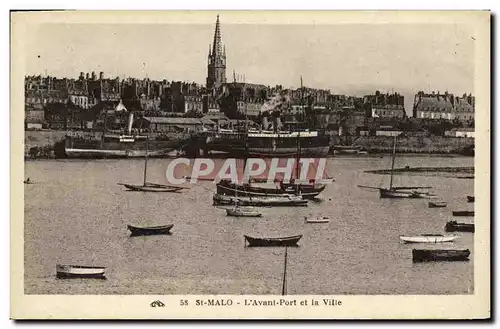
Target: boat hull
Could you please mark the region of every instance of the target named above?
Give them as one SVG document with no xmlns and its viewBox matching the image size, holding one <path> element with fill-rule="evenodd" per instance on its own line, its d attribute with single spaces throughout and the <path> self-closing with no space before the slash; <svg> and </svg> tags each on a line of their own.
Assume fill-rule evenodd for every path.
<svg viewBox="0 0 500 329">
<path fill-rule="evenodd" d="M 300 194 L 303 199 L 312 199 L 319 195 L 326 187 L 326 185 L 309 186 L 303 185 L 299 185 L 298 189 L 296 185 L 288 184 L 284 184 L 282 188 L 269 188 L 252 186 L 244 185 L 239 185 L 228 182 L 219 182 L 217 185 L 217 193 L 222 195 L 237 196 L 260 196 L 264 197 L 269 196 L 273 196 L 283 194 L 297 193 L 300 188 Z"/>
<path fill-rule="evenodd" d="M 76 278 L 99 279 L 105 279 L 105 272 L 106 268 L 104 267 L 79 266 L 75 265 L 56 265 L 56 277 L 59 279 L 72 279 Z"/>
<path fill-rule="evenodd" d="M 90 159 L 101 158 L 141 158 L 145 157 L 147 152 L 148 157 L 168 157 L 170 152 L 181 147 L 188 139 L 179 139 L 165 140 L 153 138 L 146 140 L 145 136 L 136 137 L 132 136 L 128 139 L 121 138 L 118 136 L 110 136 L 108 141 L 101 142 L 101 140 L 82 138 L 70 136 L 66 136 L 64 147 L 62 152 L 57 152 L 57 157 L 78 158 L 86 158 Z"/>
<path fill-rule="evenodd" d="M 256 238 L 244 235 L 244 237 L 249 247 L 269 247 L 298 246 L 297 242 L 301 239 L 302 235 L 293 236 L 289 237 L 277 238 Z"/>
<path fill-rule="evenodd" d="M 475 229 L 475 225 L 474 224 L 464 223 L 459 223 L 455 221 L 449 221 L 445 226 L 445 231 L 448 232 L 469 232 L 474 233 Z"/>
<path fill-rule="evenodd" d="M 433 202 L 429 202 L 428 204 L 429 208 L 440 208 L 447 207 L 447 204 L 445 203 Z"/>
<path fill-rule="evenodd" d="M 470 204 L 471 203 L 475 202 L 475 197 L 473 196 L 467 196 L 467 200 Z"/>
<path fill-rule="evenodd" d="M 474 211 L 454 211 L 452 212 L 453 216 L 460 217 L 472 217 L 476 214 L 475 213 Z"/>
<path fill-rule="evenodd" d="M 261 197 L 256 197 L 252 198 L 248 197 L 235 197 L 223 195 L 215 194 L 213 198 L 213 205 L 231 205 L 250 206 L 263 207 L 272 206 L 276 207 L 280 206 L 284 206 L 288 207 L 293 206 L 307 206 L 309 201 L 294 196 L 286 197 L 269 197 L 265 198 Z"/>
<path fill-rule="evenodd" d="M 384 189 L 380 189 L 380 198 L 427 198 L 430 196 L 426 193 L 422 193 L 417 191 L 411 191 L 396 190 Z"/>
<path fill-rule="evenodd" d="M 132 191 L 143 192 L 154 192 L 159 193 L 163 192 L 174 193 L 180 192 L 180 188 L 170 187 L 166 187 L 151 185 L 141 185 L 125 184 L 121 184 L 124 185 L 128 190 Z"/>
<path fill-rule="evenodd" d="M 159 235 L 170 234 L 170 230 L 172 229 L 173 225 L 173 224 L 169 225 L 160 226 L 152 227 L 137 227 L 129 225 L 127 226 L 129 231 L 131 232 L 131 236 L 152 235 Z"/>
<path fill-rule="evenodd" d="M 470 251 L 467 249 L 463 250 L 459 250 L 435 249 L 437 250 L 431 249 L 413 249 L 412 254 L 413 262 L 443 261 L 465 261 L 469 260 Z"/>
<path fill-rule="evenodd" d="M 402 236 L 401 235 L 400 240 L 405 243 L 440 243 L 451 242 L 457 239 L 459 237 L 457 236 L 448 236 L 438 235 L 434 236 L 430 235 L 428 236 Z"/>
<path fill-rule="evenodd" d="M 238 217 L 262 217 L 262 214 L 258 212 L 254 211 L 248 211 L 237 209 L 226 209 L 226 212 L 227 216 Z"/>
</svg>

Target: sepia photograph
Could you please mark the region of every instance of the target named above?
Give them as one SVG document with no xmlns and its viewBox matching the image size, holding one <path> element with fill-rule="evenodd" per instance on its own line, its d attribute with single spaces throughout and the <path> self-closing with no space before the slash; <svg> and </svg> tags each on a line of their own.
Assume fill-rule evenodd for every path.
<svg viewBox="0 0 500 329">
<path fill-rule="evenodd" d="M 271 317 L 272 311 L 283 318 L 398 318 L 488 318 L 490 313 L 490 166 L 490 11 L 349 12 L 221 11 L 97 11 L 11 12 L 11 195 L 13 208 L 11 222 L 12 318 L 106 318 L 115 316 L 129 318 Z M 383 310 L 362 307 L 374 298 L 393 297 Z M 22 301 L 39 299 L 44 306 L 17 307 Z M 108 309 L 98 309 L 106 301 L 116 303 Z"/>
</svg>

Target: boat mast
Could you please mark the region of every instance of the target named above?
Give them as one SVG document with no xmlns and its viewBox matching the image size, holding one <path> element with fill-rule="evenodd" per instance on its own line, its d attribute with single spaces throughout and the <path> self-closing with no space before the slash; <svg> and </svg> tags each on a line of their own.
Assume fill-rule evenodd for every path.
<svg viewBox="0 0 500 329">
<path fill-rule="evenodd" d="M 286 295 L 286 279 L 287 261 L 287 247 L 285 247 L 285 255 L 284 268 L 282 284 L 282 295 Z"/>
<path fill-rule="evenodd" d="M 144 180 L 143 185 L 146 186 L 147 169 L 148 152 L 148 145 L 149 135 L 146 139 L 146 150 L 145 157 L 144 174 Z"/>
<path fill-rule="evenodd" d="M 389 189 L 393 190 L 392 189 L 393 183 L 393 174 L 395 161 L 396 149 L 396 140 L 397 136 L 394 136 L 394 142 L 392 156 L 391 170 L 390 181 Z"/>
</svg>

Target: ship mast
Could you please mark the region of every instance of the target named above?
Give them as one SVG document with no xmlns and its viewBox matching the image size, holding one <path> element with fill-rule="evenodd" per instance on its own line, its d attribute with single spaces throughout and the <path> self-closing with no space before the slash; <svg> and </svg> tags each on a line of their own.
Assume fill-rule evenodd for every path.
<svg viewBox="0 0 500 329">
<path fill-rule="evenodd" d="M 146 139 L 146 150 L 145 157 L 144 174 L 144 178 L 143 185 L 146 186 L 147 173 L 147 169 L 148 153 L 148 147 L 149 135 Z"/>
<path fill-rule="evenodd" d="M 393 174 L 395 161 L 396 149 L 396 142 L 397 136 L 394 136 L 394 142 L 392 156 L 391 170 L 390 181 L 389 189 L 392 190 L 393 184 Z"/>
<path fill-rule="evenodd" d="M 287 281 L 286 283 L 287 267 L 287 247 L 285 247 L 285 255 L 284 268 L 282 282 L 282 295 L 286 295 L 286 289 Z"/>
</svg>

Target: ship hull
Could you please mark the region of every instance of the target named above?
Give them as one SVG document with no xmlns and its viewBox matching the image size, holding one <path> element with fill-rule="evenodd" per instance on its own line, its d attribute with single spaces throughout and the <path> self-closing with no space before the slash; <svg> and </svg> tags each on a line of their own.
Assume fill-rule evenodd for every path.
<svg viewBox="0 0 500 329">
<path fill-rule="evenodd" d="M 323 157 L 327 156 L 330 149 L 329 138 L 314 132 L 279 132 L 262 131 L 245 134 L 240 132 L 216 133 L 207 138 L 207 146 L 210 151 L 215 151 L 227 153 L 231 155 L 238 155 L 254 157 L 294 157 L 298 155 L 302 157 Z"/>
<path fill-rule="evenodd" d="M 146 140 L 145 138 L 137 139 L 133 138 L 126 140 L 115 138 L 103 141 L 94 139 L 89 140 L 67 136 L 65 141 L 64 150 L 58 157 L 77 158 L 86 158 L 90 159 L 99 158 L 142 158 L 148 155 L 148 157 L 167 157 L 170 152 L 180 147 L 183 141 L 181 140 Z"/>
</svg>

